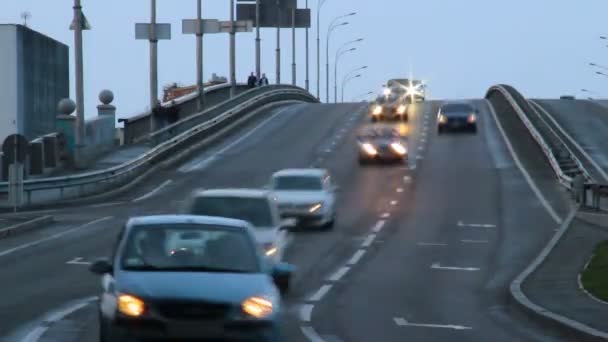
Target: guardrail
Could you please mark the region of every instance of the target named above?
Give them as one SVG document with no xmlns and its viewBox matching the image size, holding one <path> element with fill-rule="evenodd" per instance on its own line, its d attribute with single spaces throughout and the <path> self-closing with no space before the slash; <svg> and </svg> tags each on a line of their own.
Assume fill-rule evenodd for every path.
<svg viewBox="0 0 608 342">
<path fill-rule="evenodd" d="M 174 136 L 158 132 L 156 146 L 149 151 L 138 157 L 121 165 L 104 170 L 68 176 L 30 180 L 24 181 L 24 190 L 26 194 L 26 205 L 37 204 L 98 194 L 108 190 L 112 190 L 133 180 L 147 172 L 168 157 L 178 154 L 180 150 L 185 149 L 196 143 L 211 137 L 225 128 L 247 118 L 248 114 L 263 106 L 274 102 L 285 101 L 318 102 L 315 97 L 303 89 L 293 86 L 285 86 L 277 85 L 259 88 L 249 96 L 241 97 L 237 105 L 227 109 L 222 113 L 210 120 L 199 123 L 194 118 L 189 120 L 190 124 L 182 123 L 175 125 L 173 132 L 179 134 Z M 46 193 L 35 204 L 32 200 L 32 193 L 45 191 Z M 0 185 L 0 193 L 6 194 L 8 190 L 8 183 L 3 181 Z M 228 103 L 224 103 L 208 110 L 222 110 Z M 196 117 L 203 117 L 205 112 L 196 115 Z M 48 193 L 49 190 L 56 190 L 52 194 Z M 66 190 L 75 190 L 70 193 L 66 193 Z"/>
<path fill-rule="evenodd" d="M 150 112 L 146 112 L 141 114 L 133 116 L 129 118 L 119 119 L 118 122 L 124 123 L 124 140 L 125 144 L 132 144 L 146 139 L 150 133 Z M 169 110 L 176 109 L 179 111 L 178 116 L 178 120 L 182 120 L 190 116 L 198 113 L 197 101 L 198 97 L 197 91 L 161 104 L 162 110 Z M 224 83 L 217 85 L 211 86 L 204 89 L 206 108 L 225 101 L 230 100 L 230 84 Z M 236 94 L 243 93 L 249 89 L 246 84 L 237 84 L 236 90 Z"/>
<path fill-rule="evenodd" d="M 587 180 L 591 180 L 591 178 L 578 159 L 575 155 L 554 131 L 548 126 L 544 127 L 550 134 L 554 134 L 555 139 L 551 142 L 555 145 L 560 145 L 552 148 L 531 121 L 528 115 L 534 114 L 538 115 L 526 100 L 512 87 L 505 85 L 497 85 L 490 88 L 486 95 L 489 100 L 494 93 L 500 94 L 508 103 L 528 130 L 533 138 L 541 148 L 561 184 L 569 190 L 573 190 L 573 178 L 569 175 L 565 173 L 556 157 L 556 148 L 562 153 L 568 154 L 565 156 L 559 156 L 568 158 L 575 163 L 577 169 L 584 175 Z M 526 114 L 526 110 L 534 113 Z"/>
</svg>

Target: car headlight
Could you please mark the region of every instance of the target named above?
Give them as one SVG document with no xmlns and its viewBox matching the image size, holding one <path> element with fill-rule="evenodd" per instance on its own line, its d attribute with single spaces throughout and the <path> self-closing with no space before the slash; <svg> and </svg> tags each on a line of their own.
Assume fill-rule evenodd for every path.
<svg viewBox="0 0 608 342">
<path fill-rule="evenodd" d="M 380 106 L 376 106 L 373 111 L 373 115 L 378 115 L 382 114 L 382 107 Z"/>
<path fill-rule="evenodd" d="M 444 115 L 439 115 L 439 123 L 446 123 L 447 121 L 447 117 Z"/>
<path fill-rule="evenodd" d="M 272 243 L 267 243 L 263 245 L 263 248 L 265 256 L 270 257 L 276 254 L 277 252 L 277 247 Z"/>
<path fill-rule="evenodd" d="M 362 147 L 365 152 L 370 155 L 375 155 L 378 153 L 374 146 L 373 146 L 369 143 L 366 143 L 362 144 Z"/>
<path fill-rule="evenodd" d="M 468 118 L 468 122 L 471 123 L 475 123 L 476 121 L 476 115 L 474 114 L 470 114 Z"/>
<path fill-rule="evenodd" d="M 118 296 L 117 301 L 117 305 L 118 311 L 125 315 L 133 317 L 137 317 L 141 316 L 144 312 L 146 307 L 144 301 L 136 297 L 129 295 L 123 294 Z"/>
<path fill-rule="evenodd" d="M 318 203 L 310 207 L 309 212 L 312 213 L 316 212 L 321 209 L 323 205 L 321 204 L 323 203 Z"/>
<path fill-rule="evenodd" d="M 404 114 L 406 110 L 407 109 L 405 105 L 400 105 L 397 110 L 398 114 Z"/>
<path fill-rule="evenodd" d="M 266 298 L 261 297 L 257 296 L 247 298 L 241 305 L 243 311 L 247 314 L 253 317 L 258 318 L 265 318 L 273 313 L 273 305 L 272 301 Z"/>
<path fill-rule="evenodd" d="M 391 148 L 397 153 L 401 155 L 402 155 L 406 154 L 407 150 L 402 144 L 396 142 L 391 144 Z"/>
</svg>

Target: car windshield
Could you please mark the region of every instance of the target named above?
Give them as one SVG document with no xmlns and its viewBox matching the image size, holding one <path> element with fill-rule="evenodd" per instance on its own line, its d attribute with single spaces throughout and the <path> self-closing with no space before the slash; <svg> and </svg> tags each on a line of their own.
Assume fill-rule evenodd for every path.
<svg viewBox="0 0 608 342">
<path fill-rule="evenodd" d="M 196 224 L 168 224 L 166 225 L 150 225 L 134 227 L 130 232 L 125 246 L 121 255 L 121 265 L 124 270 L 139 271 L 193 271 L 239 273 L 254 273 L 259 272 L 260 266 L 254 243 L 251 238 L 246 232 L 220 226 Z"/>
<path fill-rule="evenodd" d="M 396 130 L 392 129 L 376 129 L 374 130 L 369 130 L 362 133 L 359 137 L 362 139 L 385 138 L 383 139 L 394 138 L 398 138 L 401 136 L 400 135 Z"/>
<path fill-rule="evenodd" d="M 250 222 L 255 228 L 264 227 L 270 228 L 273 225 L 271 208 L 267 198 L 227 197 L 203 197 L 194 198 L 190 213 L 194 215 L 217 216 L 238 219 Z"/>
<path fill-rule="evenodd" d="M 320 177 L 310 176 L 282 176 L 274 178 L 274 190 L 300 190 L 309 191 L 322 190 L 322 185 Z"/>
<path fill-rule="evenodd" d="M 466 104 L 450 104 L 443 107 L 441 112 L 446 115 L 453 114 L 468 114 L 472 112 L 473 108 L 470 106 Z"/>
</svg>

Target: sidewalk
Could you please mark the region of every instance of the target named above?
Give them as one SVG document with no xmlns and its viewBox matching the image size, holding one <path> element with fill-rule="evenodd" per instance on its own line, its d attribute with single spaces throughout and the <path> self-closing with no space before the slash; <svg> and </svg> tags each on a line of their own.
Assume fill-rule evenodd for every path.
<svg viewBox="0 0 608 342">
<path fill-rule="evenodd" d="M 600 302 L 591 297 L 579 287 L 579 274 L 584 268 L 591 256 L 597 243 L 608 239 L 608 214 L 587 212 L 580 211 L 576 216 L 568 229 L 540 267 L 525 280 L 522 287 L 524 294 L 534 303 L 554 313 L 589 326 L 600 331 L 608 332 L 608 304 Z"/>
</svg>

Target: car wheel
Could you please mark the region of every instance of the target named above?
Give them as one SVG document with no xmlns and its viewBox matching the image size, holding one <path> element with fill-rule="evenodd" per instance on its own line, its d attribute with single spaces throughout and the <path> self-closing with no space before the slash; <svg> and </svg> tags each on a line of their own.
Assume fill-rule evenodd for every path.
<svg viewBox="0 0 608 342">
<path fill-rule="evenodd" d="M 330 230 L 334 228 L 336 219 L 335 218 L 335 213 L 334 215 L 330 221 L 326 223 L 324 228 L 327 230 Z"/>
<path fill-rule="evenodd" d="M 477 131 L 477 127 L 476 126 L 472 126 L 470 130 L 471 130 L 472 133 L 476 133 Z"/>
<path fill-rule="evenodd" d="M 374 115 L 371 119 L 372 122 L 377 122 L 378 120 Z"/>
<path fill-rule="evenodd" d="M 443 132 L 443 128 L 440 126 L 438 126 L 437 128 L 437 132 L 440 136 Z"/>
<path fill-rule="evenodd" d="M 368 161 L 367 160 L 363 158 L 359 158 L 358 163 L 360 164 L 358 165 L 364 166 L 362 165 L 367 165 Z"/>
</svg>

